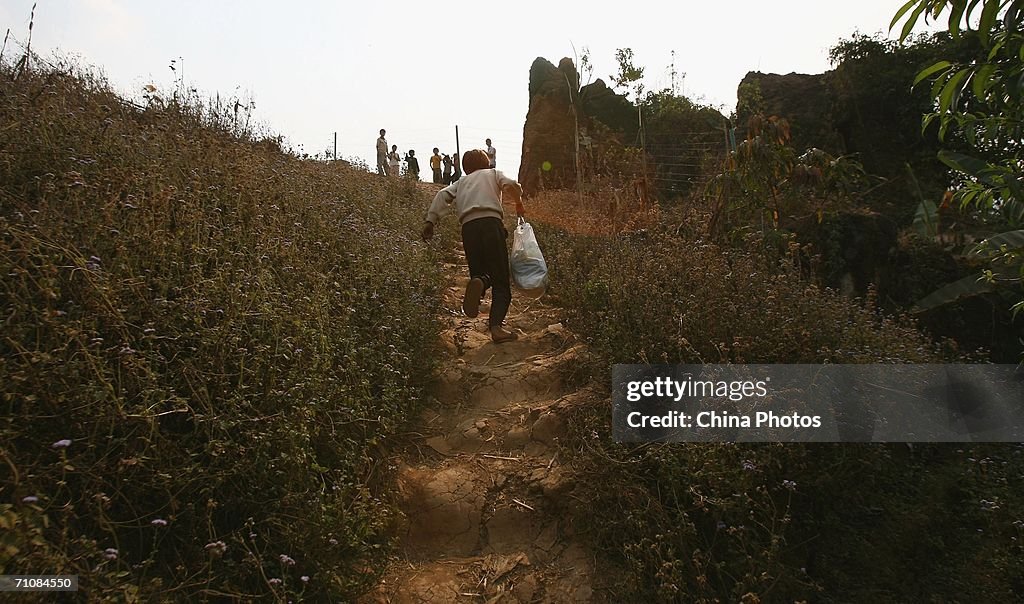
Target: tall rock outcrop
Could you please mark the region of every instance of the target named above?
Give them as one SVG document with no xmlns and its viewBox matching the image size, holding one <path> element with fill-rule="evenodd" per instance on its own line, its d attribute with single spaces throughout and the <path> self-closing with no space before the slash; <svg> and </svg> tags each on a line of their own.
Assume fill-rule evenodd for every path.
<svg viewBox="0 0 1024 604">
<path fill-rule="evenodd" d="M 540 56 L 533 63 L 530 70 L 530 104 L 523 132 L 523 145 L 519 180 L 528 196 L 543 188 L 573 188 L 575 181 L 575 164 L 574 156 L 576 127 L 573 109 L 578 100 L 579 78 L 571 59 L 563 58 L 557 67 Z"/>
<path fill-rule="evenodd" d="M 530 104 L 523 135 L 523 148 L 519 179 L 528 195 L 543 189 L 576 188 L 576 127 L 580 136 L 580 168 L 584 182 L 597 175 L 625 182 L 637 175 L 640 167 L 636 154 L 626 156 L 616 155 L 615 149 L 637 146 L 639 122 L 637 106 L 624 95 L 617 93 L 600 79 L 580 88 L 578 73 L 571 59 L 563 58 L 557 67 L 543 58 L 536 58 L 530 70 Z M 648 142 L 647 165 L 652 179 L 661 181 L 661 190 L 674 195 L 682 195 L 697 175 L 680 173 L 679 167 L 697 166 L 704 158 L 681 155 L 695 145 L 706 143 L 709 136 L 715 141 L 721 141 L 721 125 L 725 118 L 715 110 L 699 106 L 684 98 L 661 93 L 645 103 Z M 624 165 L 622 161 L 633 161 L 636 165 Z"/>
</svg>

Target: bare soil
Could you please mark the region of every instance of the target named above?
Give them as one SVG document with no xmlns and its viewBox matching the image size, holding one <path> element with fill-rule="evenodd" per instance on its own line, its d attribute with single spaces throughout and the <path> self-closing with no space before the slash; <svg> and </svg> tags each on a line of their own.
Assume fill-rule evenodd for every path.
<svg viewBox="0 0 1024 604">
<path fill-rule="evenodd" d="M 566 410 L 592 393 L 568 391 L 561 377 L 582 351 L 580 346 L 559 321 L 557 308 L 515 294 L 507 325 L 520 336 L 517 341 L 500 344 L 491 342 L 487 328 L 488 296 L 474 320 L 461 314 L 461 300 L 467 276 L 464 262 L 444 267 L 452 279 L 447 294 L 448 326 L 443 335 L 448 354 L 437 384 L 436 399 L 417 420 L 408 446 L 390 461 L 397 467 L 396 495 L 403 517 L 398 528 L 400 547 L 379 586 L 362 600 L 367 603 L 482 602 L 490 603 L 587 602 L 593 600 L 594 560 L 575 532 L 571 519 L 573 475 L 558 457 L 558 442 L 566 432 Z"/>
</svg>

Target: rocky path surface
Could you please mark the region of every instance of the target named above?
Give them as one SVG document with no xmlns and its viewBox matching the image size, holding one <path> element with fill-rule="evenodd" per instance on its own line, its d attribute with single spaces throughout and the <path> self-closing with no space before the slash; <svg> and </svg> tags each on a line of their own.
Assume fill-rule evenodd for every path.
<svg viewBox="0 0 1024 604">
<path fill-rule="evenodd" d="M 556 442 L 566 433 L 565 411 L 589 392 L 568 392 L 560 377 L 566 364 L 573 363 L 581 349 L 558 321 L 556 310 L 540 301 L 515 296 L 507 325 L 519 335 L 518 341 L 498 345 L 490 341 L 486 325 L 489 297 L 482 303 L 480 316 L 472 320 L 461 314 L 461 298 L 467 277 L 464 261 L 444 267 L 452 279 L 446 295 L 449 325 L 443 336 L 450 353 L 440 377 L 435 400 L 420 417 L 409 447 L 391 462 L 398 467 L 397 487 L 403 517 L 399 555 L 392 562 L 381 584 L 363 600 L 372 603 L 464 603 L 589 602 L 593 596 L 593 559 L 574 532 L 567 510 L 571 507 L 572 476 L 558 458 Z"/>
</svg>

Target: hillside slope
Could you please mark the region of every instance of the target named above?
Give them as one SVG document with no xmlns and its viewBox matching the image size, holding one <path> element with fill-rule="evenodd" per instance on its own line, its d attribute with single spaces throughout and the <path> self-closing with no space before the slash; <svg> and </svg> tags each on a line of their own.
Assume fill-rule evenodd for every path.
<svg viewBox="0 0 1024 604">
<path fill-rule="evenodd" d="M 149 93 L 140 108 L 115 96 L 100 78 L 72 67 L 35 63 L 43 67 L 23 72 L 0 67 L 0 306 L 0 379 L 3 410 L 0 414 L 0 572 L 7 574 L 77 574 L 84 598 L 197 600 L 205 597 L 350 599 L 374 584 L 386 550 L 390 508 L 379 499 L 382 470 L 378 447 L 417 406 L 434 370 L 442 292 L 438 256 L 415 238 L 428 198 L 411 183 L 372 175 L 359 167 L 304 160 L 282 150 L 278 140 L 253 136 L 230 103 L 179 102 Z"/>
</svg>

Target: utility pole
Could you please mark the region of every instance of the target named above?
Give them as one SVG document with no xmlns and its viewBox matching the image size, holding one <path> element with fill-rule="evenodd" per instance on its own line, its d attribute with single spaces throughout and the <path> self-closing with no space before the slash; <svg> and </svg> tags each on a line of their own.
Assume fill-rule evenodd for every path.
<svg viewBox="0 0 1024 604">
<path fill-rule="evenodd" d="M 455 125 L 456 151 L 456 163 L 455 167 L 456 171 L 461 175 L 462 171 L 462 159 L 460 150 L 459 135 L 458 125 Z"/>
<path fill-rule="evenodd" d="M 335 161 L 337 161 L 337 133 L 335 130 L 334 134 L 333 155 L 334 162 Z"/>
</svg>

